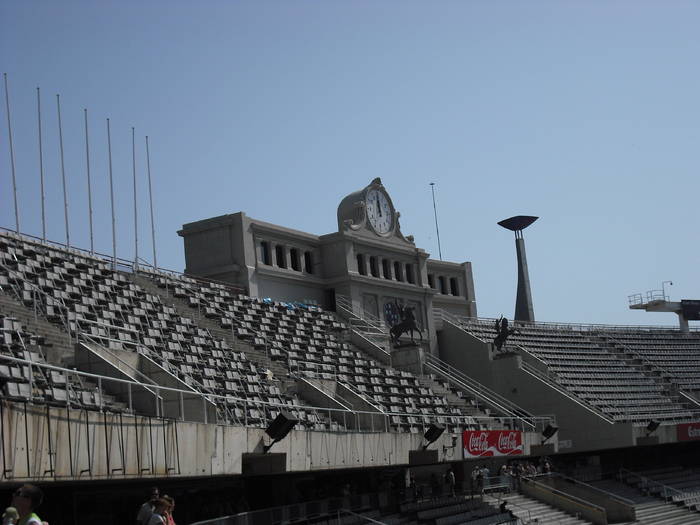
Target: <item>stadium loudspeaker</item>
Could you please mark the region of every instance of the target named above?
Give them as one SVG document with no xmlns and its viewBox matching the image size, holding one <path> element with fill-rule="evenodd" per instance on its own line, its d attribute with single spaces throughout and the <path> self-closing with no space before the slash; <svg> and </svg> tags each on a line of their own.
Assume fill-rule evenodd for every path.
<svg viewBox="0 0 700 525">
<path fill-rule="evenodd" d="M 445 429 L 443 425 L 431 424 L 428 428 L 424 435 L 424 437 L 427 441 L 426 445 L 422 446 L 424 451 L 429 445 L 437 440 L 441 436 Z"/>
<path fill-rule="evenodd" d="M 660 425 L 660 422 L 652 420 L 651 420 L 647 426 L 646 429 L 649 434 L 650 434 L 656 431 Z"/>
<path fill-rule="evenodd" d="M 298 420 L 296 419 L 287 412 L 281 411 L 278 415 L 267 428 L 265 431 L 273 441 L 270 445 L 265 445 L 263 450 L 266 454 L 275 443 L 284 439 L 287 435 L 298 422 Z"/>
<path fill-rule="evenodd" d="M 558 427 L 553 426 L 550 424 L 548 424 L 543 431 L 542 434 L 545 440 L 548 440 L 558 432 Z"/>
</svg>

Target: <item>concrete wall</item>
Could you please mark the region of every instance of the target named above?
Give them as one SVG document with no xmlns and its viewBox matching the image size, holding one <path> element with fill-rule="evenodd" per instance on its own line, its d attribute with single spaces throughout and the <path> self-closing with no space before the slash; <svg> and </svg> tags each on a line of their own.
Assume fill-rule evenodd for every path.
<svg viewBox="0 0 700 525">
<path fill-rule="evenodd" d="M 491 355 L 491 344 L 486 344 L 449 322 L 443 322 L 443 328 L 438 334 L 440 358 L 447 362 L 467 375 L 522 407 L 535 415 L 545 415 L 556 414 L 559 433 L 553 438 L 571 445 L 567 450 L 560 447 L 560 452 L 569 452 L 634 446 L 634 431 L 632 425 L 627 423 L 612 424 L 559 392 L 553 387 L 521 369 L 521 357 L 514 354 L 508 357 L 496 359 Z"/>
<path fill-rule="evenodd" d="M 321 306 L 324 304 L 324 288 L 322 284 L 316 285 L 312 283 L 297 280 L 290 270 L 289 275 L 284 279 L 277 275 L 270 275 L 263 271 L 259 270 L 257 276 L 258 296 L 262 298 L 270 297 L 275 300 L 292 302 L 297 301 L 314 302 Z M 285 270 L 276 270 L 279 272 Z"/>
<path fill-rule="evenodd" d="M 0 456 L 0 468 L 7 470 L 7 480 L 43 479 L 42 481 L 138 478 L 170 476 L 208 476 L 241 474 L 242 453 L 260 452 L 269 439 L 263 429 L 184 422 L 137 416 L 10 402 L 0 401 L 4 454 Z M 420 448 L 423 435 L 385 432 L 337 433 L 294 430 L 284 440 L 274 445 L 273 451 L 287 453 L 287 471 L 300 471 L 409 464 L 409 451 Z M 437 448 L 440 462 L 456 460 L 454 450 L 443 451 L 443 445 L 451 446 L 451 436 L 446 433 L 430 448 Z"/>
</svg>

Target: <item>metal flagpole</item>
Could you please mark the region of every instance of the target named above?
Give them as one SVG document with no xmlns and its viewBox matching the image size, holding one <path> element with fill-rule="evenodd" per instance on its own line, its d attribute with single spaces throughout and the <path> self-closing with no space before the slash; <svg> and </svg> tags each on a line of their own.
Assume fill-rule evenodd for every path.
<svg viewBox="0 0 700 525">
<path fill-rule="evenodd" d="M 85 132 L 86 162 L 88 193 L 89 215 L 90 241 L 90 248 L 91 254 L 94 254 L 93 218 L 91 183 L 90 163 L 89 148 L 88 118 L 88 113 L 86 108 L 84 108 Z"/>
<path fill-rule="evenodd" d="M 436 208 L 434 188 L 435 184 L 436 183 L 432 182 L 430 184 L 432 193 L 432 197 L 434 209 L 434 213 L 438 244 L 440 261 L 441 260 L 442 260 L 440 237 L 438 223 L 437 213 Z"/>
<path fill-rule="evenodd" d="M 59 137 L 61 168 L 64 203 L 64 211 L 66 235 L 66 243 L 67 247 L 70 247 L 69 221 L 68 218 L 68 205 L 64 161 L 64 153 L 62 131 L 60 104 L 60 95 L 56 94 L 57 102 L 57 109 L 58 119 Z"/>
<path fill-rule="evenodd" d="M 46 242 L 46 225 L 45 202 L 44 174 L 43 165 L 43 152 L 42 133 L 41 110 L 40 88 L 37 86 L 37 103 L 38 125 L 38 137 L 39 157 L 40 179 L 41 204 L 42 222 L 42 238 L 43 242 Z"/>
<path fill-rule="evenodd" d="M 12 135 L 9 100 L 9 94 L 7 78 L 7 74 L 4 72 L 4 78 L 5 94 L 8 129 L 9 143 L 11 163 L 11 169 L 13 186 L 14 202 L 14 207 L 16 223 L 16 232 L 20 233 L 20 226 L 17 193 L 14 152 Z"/>
<path fill-rule="evenodd" d="M 146 143 L 146 153 L 147 165 L 148 183 L 149 193 L 150 209 L 150 213 L 152 236 L 153 260 L 154 269 L 158 269 L 156 253 L 156 247 L 155 234 L 153 212 L 152 186 L 151 181 L 150 158 L 148 135 L 145 137 Z"/>
<path fill-rule="evenodd" d="M 134 215 L 134 234 L 135 250 L 134 269 L 138 268 L 138 261 L 139 257 L 138 250 L 138 226 L 137 203 L 136 169 L 135 152 L 135 129 L 136 128 L 132 127 L 132 158 L 133 180 Z"/>
<path fill-rule="evenodd" d="M 116 270 L 116 237 L 115 214 L 114 201 L 113 180 L 112 161 L 111 142 L 110 123 L 110 119 L 106 118 L 107 126 L 108 147 L 109 169 L 110 193 L 111 209 L 113 248 L 113 266 Z"/>
</svg>

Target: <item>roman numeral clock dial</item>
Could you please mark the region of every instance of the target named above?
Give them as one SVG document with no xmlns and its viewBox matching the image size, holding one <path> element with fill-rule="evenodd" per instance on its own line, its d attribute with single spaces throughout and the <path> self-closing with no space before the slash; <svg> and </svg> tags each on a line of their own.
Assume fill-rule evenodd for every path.
<svg viewBox="0 0 700 525">
<path fill-rule="evenodd" d="M 368 221 L 375 232 L 381 235 L 389 233 L 392 230 L 394 222 L 394 214 L 393 209 L 385 192 L 379 189 L 372 188 L 366 194 L 366 210 Z"/>
</svg>

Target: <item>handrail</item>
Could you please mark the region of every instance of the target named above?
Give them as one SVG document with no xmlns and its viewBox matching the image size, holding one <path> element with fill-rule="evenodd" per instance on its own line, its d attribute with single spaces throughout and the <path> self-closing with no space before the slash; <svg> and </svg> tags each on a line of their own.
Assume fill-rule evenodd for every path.
<svg viewBox="0 0 700 525">
<path fill-rule="evenodd" d="M 384 522 L 378 521 L 363 515 L 354 512 L 347 509 L 338 509 L 337 514 L 338 523 L 340 523 L 341 517 L 341 513 L 351 515 L 362 519 L 368 522 L 377 524 L 384 525 Z"/>
<path fill-rule="evenodd" d="M 78 336 L 78 340 L 82 339 L 86 339 L 86 342 L 97 345 L 102 350 L 109 354 L 113 358 L 117 360 L 120 365 L 124 365 L 127 372 L 133 373 L 141 379 L 141 382 L 151 385 L 157 385 L 157 383 L 140 371 L 134 368 L 109 349 L 109 348 L 102 345 L 94 339 L 95 336 L 85 334 L 84 332 L 79 332 Z M 110 338 L 99 337 L 97 338 L 109 341 L 124 342 Z M 124 371 L 121 367 L 117 367 L 120 371 Z M 136 346 L 141 346 L 137 344 Z"/>
<path fill-rule="evenodd" d="M 515 326 L 525 327 L 534 329 L 541 328 L 545 328 L 561 330 L 568 330 L 574 332 L 590 332 L 603 329 L 605 330 L 628 331 L 659 331 L 676 333 L 680 333 L 679 327 L 671 325 L 630 325 L 600 324 L 550 322 L 536 321 L 528 322 L 514 321 Z M 459 316 L 465 323 L 472 324 L 488 324 L 492 326 L 497 319 L 495 318 Z M 690 332 L 700 332 L 700 327 L 691 327 Z"/>
<path fill-rule="evenodd" d="M 308 380 L 314 376 L 309 376 L 305 377 L 301 376 L 297 378 L 316 390 L 317 390 L 341 405 L 348 411 L 352 411 L 352 406 L 349 406 L 349 402 L 343 398 L 335 392 L 327 390 L 324 385 L 317 385 Z"/>
<path fill-rule="evenodd" d="M 567 499 L 583 507 L 587 507 L 596 511 L 604 515 L 608 515 L 605 508 L 575 496 L 559 490 L 533 479 L 537 476 L 523 476 L 522 481 L 538 486 L 550 493 Z"/>
<path fill-rule="evenodd" d="M 57 298 L 49 295 L 43 290 L 29 281 L 22 279 L 21 281 L 17 276 L 18 272 L 0 263 L 0 267 L 6 271 L 15 284 L 11 286 L 17 299 L 22 303 L 24 299 L 21 291 L 27 286 L 32 290 L 32 300 L 35 309 L 34 312 L 36 318 L 36 301 L 37 297 L 45 299 L 39 303 L 43 306 L 42 312 L 46 317 L 48 314 L 48 304 L 47 297 L 51 297 L 52 302 L 55 302 L 61 313 L 60 319 L 67 334 L 70 342 L 71 338 L 70 322 L 69 318 L 69 311 L 62 298 Z M 20 287 L 20 281 L 22 284 Z"/>
<path fill-rule="evenodd" d="M 430 354 L 426 354 L 425 359 L 425 364 L 452 383 L 469 392 L 477 399 L 496 408 L 509 416 L 517 418 L 534 428 L 535 427 L 524 418 L 526 417 L 533 417 L 530 413 L 504 397 L 465 375 L 462 372 L 436 357 Z"/>
<path fill-rule="evenodd" d="M 618 472 L 618 479 L 622 480 L 624 474 L 630 475 L 638 478 L 642 486 L 642 490 L 647 490 L 652 487 L 660 487 L 663 492 L 663 496 L 664 500 L 668 499 L 669 494 L 671 497 L 678 496 L 684 496 L 684 492 L 659 482 L 641 474 L 621 467 Z"/>
<path fill-rule="evenodd" d="M 347 410 L 307 405 L 296 405 L 292 408 L 286 403 L 281 402 L 259 401 L 228 395 L 213 394 L 158 385 L 150 385 L 133 380 L 123 379 L 70 369 L 49 364 L 35 362 L 0 354 L 0 361 L 6 361 L 43 369 L 56 371 L 78 377 L 87 378 L 100 385 L 104 382 L 113 382 L 131 387 L 135 386 L 155 389 L 158 396 L 162 392 L 169 392 L 184 395 L 194 395 L 200 397 L 204 401 L 231 403 L 235 402 L 247 407 L 267 408 L 290 410 L 302 410 L 320 413 L 336 413 L 354 416 L 361 415 L 375 416 L 379 415 L 383 416 L 387 422 L 391 416 L 410 417 L 421 419 L 421 425 L 426 428 L 428 424 L 423 421 L 424 414 L 379 410 L 374 412 L 359 410 Z M 496 418 L 489 417 L 448 415 L 463 424 L 470 425 L 477 421 L 492 421 Z M 387 423 L 383 429 L 387 432 L 393 432 L 391 425 Z M 66 405 L 70 407 L 71 401 L 67 400 Z M 344 431 L 351 431 L 347 427 Z M 397 433 L 404 433 L 398 429 Z M 347 386 L 344 382 L 339 384 Z M 98 386 L 100 393 L 102 388 Z"/>
<path fill-rule="evenodd" d="M 549 473 L 540 475 L 539 477 L 557 477 L 576 485 L 581 485 L 593 491 L 604 493 L 609 498 L 618 500 L 629 505 L 635 505 L 636 502 L 614 493 L 598 487 L 589 484 L 558 472 L 551 472 Z"/>
<path fill-rule="evenodd" d="M 340 306 L 341 309 L 347 313 L 350 319 L 354 318 L 360 320 L 375 329 L 380 333 L 387 334 L 387 331 L 382 320 L 363 310 L 362 314 L 357 314 L 353 309 L 351 300 L 346 296 L 338 294 L 336 296 L 336 306 Z"/>
<path fill-rule="evenodd" d="M 368 398 L 365 394 L 354 387 L 354 386 L 349 383 L 339 380 L 338 383 L 357 396 L 361 399 L 366 403 L 372 407 L 379 413 L 385 415 L 391 414 L 385 410 L 373 400 Z M 398 415 L 407 416 L 410 414 L 395 414 Z"/>
</svg>

